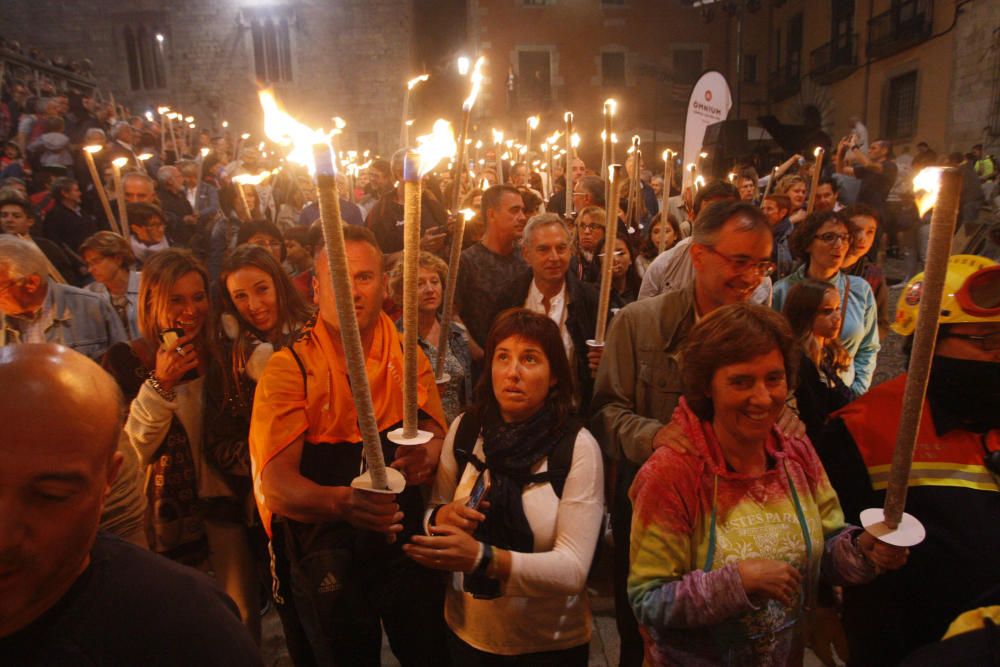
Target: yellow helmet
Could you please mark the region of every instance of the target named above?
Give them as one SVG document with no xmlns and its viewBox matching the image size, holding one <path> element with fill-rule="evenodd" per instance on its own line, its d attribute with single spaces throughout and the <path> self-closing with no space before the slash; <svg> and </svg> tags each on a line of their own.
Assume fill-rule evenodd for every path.
<svg viewBox="0 0 1000 667">
<path fill-rule="evenodd" d="M 1000 322 L 1000 264 L 984 257 L 973 255 L 952 255 L 949 260 L 938 324 L 989 322 Z M 897 305 L 895 320 L 891 328 L 897 333 L 905 336 L 913 333 L 916 324 L 918 309 L 922 293 L 924 273 L 920 273 L 912 278 L 901 293 Z"/>
</svg>

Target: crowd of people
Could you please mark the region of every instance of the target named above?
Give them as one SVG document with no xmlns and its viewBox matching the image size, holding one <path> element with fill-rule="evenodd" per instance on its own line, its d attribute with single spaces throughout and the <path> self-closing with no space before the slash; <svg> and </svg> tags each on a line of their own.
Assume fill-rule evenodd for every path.
<svg viewBox="0 0 1000 667">
<path fill-rule="evenodd" d="M 378 665 L 384 636 L 402 665 L 587 665 L 593 625 L 587 582 L 599 553 L 609 552 L 622 665 L 800 665 L 806 646 L 830 666 L 835 652 L 851 665 L 938 664 L 944 654 L 997 657 L 995 620 L 1000 619 L 1000 578 L 991 562 L 1000 536 L 1000 266 L 984 256 L 952 255 L 907 507 L 927 529 L 927 540 L 911 550 L 890 545 L 860 527 L 860 511 L 883 503 L 906 377 L 873 383 L 880 346 L 890 335 L 912 336 L 922 288 L 921 261 L 927 226 L 913 205 L 912 173 L 923 165 L 950 164 L 963 171 L 961 223 L 994 213 L 995 163 L 978 148 L 940 159 L 924 144 L 910 157 L 853 126 L 822 166 L 794 153 L 761 178 L 765 165 L 736 164 L 731 173 L 663 200 L 663 181 L 630 156 L 616 192 L 577 156 L 550 184 L 523 162 L 482 171 L 476 179 L 431 173 L 423 187 L 417 299 L 419 425 L 432 439 L 420 446 L 398 446 L 386 436 L 403 420 L 403 150 L 339 186 L 347 264 L 384 459 L 407 480 L 399 494 L 374 494 L 351 486 L 363 464 L 362 439 L 313 182 L 306 173 L 225 132 L 170 136 L 156 123 L 73 90 L 33 96 L 26 81 L 7 80 L 2 95 L 0 219 L 0 457 L 0 653 L 13 664 L 260 664 L 261 610 L 273 604 L 295 665 Z M 913 259 L 893 319 L 884 259 L 899 254 Z M 443 321 L 450 248 L 461 242 L 454 320 Z M 452 200 L 477 213 L 457 238 Z M 602 311 L 604 264 L 610 265 L 610 300 Z M 258 186 L 233 179 L 270 171 Z M 119 188 L 110 162 L 125 157 Z"/>
</svg>

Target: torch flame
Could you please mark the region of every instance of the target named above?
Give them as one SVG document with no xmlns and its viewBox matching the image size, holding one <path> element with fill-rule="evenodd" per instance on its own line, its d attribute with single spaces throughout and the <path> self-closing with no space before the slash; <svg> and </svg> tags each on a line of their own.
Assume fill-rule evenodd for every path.
<svg viewBox="0 0 1000 667">
<path fill-rule="evenodd" d="M 128 162 L 128 158 L 123 156 L 112 160 L 112 164 L 119 169 L 123 167 Z"/>
<path fill-rule="evenodd" d="M 245 141 L 245 140 L 249 139 L 250 135 L 250 133 L 245 133 L 241 134 L 241 139 Z"/>
<path fill-rule="evenodd" d="M 278 144 L 292 147 L 286 158 L 293 162 L 306 166 L 311 174 L 315 172 L 315 164 L 313 156 L 313 144 L 328 143 L 334 132 L 313 129 L 303 124 L 284 111 L 275 98 L 272 91 L 268 89 L 259 92 L 259 99 L 264 112 L 264 130 L 267 137 Z"/>
<path fill-rule="evenodd" d="M 272 171 L 263 171 L 255 175 L 247 174 L 241 174 L 232 178 L 232 182 L 242 185 L 251 185 L 255 186 L 260 184 L 272 175 Z"/>
<path fill-rule="evenodd" d="M 471 84 L 470 94 L 463 103 L 463 110 L 468 111 L 472 109 L 474 105 L 482 83 L 483 77 L 481 70 L 486 59 L 481 55 L 476 61 L 470 78 Z"/>
<path fill-rule="evenodd" d="M 481 140 L 477 140 L 475 146 L 475 147 L 477 150 L 482 148 L 483 147 L 483 143 Z"/>
<path fill-rule="evenodd" d="M 705 180 L 702 175 L 698 175 L 694 180 L 694 183 L 697 189 L 703 188 L 705 184 Z"/>
<path fill-rule="evenodd" d="M 443 160 L 447 158 L 453 158 L 457 151 L 457 145 L 452 128 L 450 123 L 442 119 L 438 119 L 434 123 L 431 134 L 418 137 L 417 141 L 418 147 L 416 151 L 420 157 L 420 177 L 426 175 Z"/>
<path fill-rule="evenodd" d="M 475 217 L 476 213 L 473 209 L 469 208 L 459 210 L 465 221 L 467 222 Z"/>
<path fill-rule="evenodd" d="M 470 59 L 464 56 L 458 57 L 457 64 L 458 70 L 460 75 L 464 76 L 468 73 L 470 65 Z"/>
<path fill-rule="evenodd" d="M 922 216 L 935 205 L 940 188 L 941 182 L 941 176 L 943 169 L 940 167 L 928 167 L 921 170 L 913 179 L 913 186 L 917 207 L 920 215 Z"/>
<path fill-rule="evenodd" d="M 666 162 L 670 160 L 671 158 L 672 151 L 669 149 L 665 149 L 662 155 L 663 157 L 663 161 Z"/>
<path fill-rule="evenodd" d="M 528 117 L 527 121 L 528 125 L 532 130 L 537 129 L 540 120 L 537 115 Z"/>
<path fill-rule="evenodd" d="M 817 146 L 814 151 L 814 157 L 818 159 L 821 154 L 823 151 L 822 147 Z"/>
<path fill-rule="evenodd" d="M 606 110 L 610 113 L 610 115 L 614 116 L 617 110 L 617 102 L 614 98 L 609 98 L 604 102 L 604 106 Z"/>
<path fill-rule="evenodd" d="M 502 144 L 504 135 L 503 131 L 499 131 L 495 129 L 492 129 L 492 133 L 493 139 L 494 144 Z"/>
<path fill-rule="evenodd" d="M 144 113 L 146 120 L 149 122 L 153 122 L 153 115 L 151 111 L 148 111 Z"/>
<path fill-rule="evenodd" d="M 695 163 L 689 163 L 686 168 L 690 171 L 693 172 L 695 171 L 696 167 Z"/>
<path fill-rule="evenodd" d="M 573 119 L 573 113 L 570 111 L 566 111 L 564 114 L 564 121 L 567 122 L 571 122 Z"/>
<path fill-rule="evenodd" d="M 137 159 L 141 161 L 146 161 L 152 158 L 153 154 L 149 152 L 143 152 L 137 156 Z"/>
<path fill-rule="evenodd" d="M 157 113 L 162 116 L 163 115 L 170 111 L 169 107 L 163 106 L 161 106 L 157 108 Z"/>
<path fill-rule="evenodd" d="M 91 154 L 95 154 L 103 150 L 103 146 L 94 144 L 96 145 L 90 145 L 84 146 L 84 150 Z"/>
<path fill-rule="evenodd" d="M 193 123 L 195 119 L 193 116 L 188 116 L 183 120 L 188 123 Z"/>
<path fill-rule="evenodd" d="M 209 147 L 204 147 L 200 149 L 200 153 L 202 158 L 206 157 L 210 151 Z"/>
<path fill-rule="evenodd" d="M 700 154 L 699 152 L 699 157 L 703 159 L 708 157 L 708 153 L 706 152 L 701 152 Z"/>
<path fill-rule="evenodd" d="M 735 179 L 736 175 L 733 171 L 728 174 L 728 182 L 733 183 Z"/>
<path fill-rule="evenodd" d="M 418 84 L 426 81 L 430 78 L 428 74 L 424 74 L 419 76 L 415 77 L 407 82 L 407 86 L 408 90 L 412 90 Z"/>
<path fill-rule="evenodd" d="M 571 138 L 571 147 L 576 148 L 580 145 L 581 139 L 578 133 L 574 132 Z"/>
</svg>

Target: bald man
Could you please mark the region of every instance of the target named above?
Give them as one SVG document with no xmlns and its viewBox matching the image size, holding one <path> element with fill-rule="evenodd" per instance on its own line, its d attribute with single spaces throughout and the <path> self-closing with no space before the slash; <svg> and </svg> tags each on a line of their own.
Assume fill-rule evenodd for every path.
<svg viewBox="0 0 1000 667">
<path fill-rule="evenodd" d="M 235 606 L 207 577 L 98 530 L 106 499 L 122 469 L 123 455 L 117 450 L 122 422 L 121 394 L 116 383 L 97 364 L 81 354 L 55 344 L 29 344 L 0 348 L 0 421 L 5 427 L 0 443 L 0 615 L 0 655 L 4 664 L 31 665 L 189 664 L 194 665 L 261 665 L 260 655 L 240 620 Z"/>
</svg>

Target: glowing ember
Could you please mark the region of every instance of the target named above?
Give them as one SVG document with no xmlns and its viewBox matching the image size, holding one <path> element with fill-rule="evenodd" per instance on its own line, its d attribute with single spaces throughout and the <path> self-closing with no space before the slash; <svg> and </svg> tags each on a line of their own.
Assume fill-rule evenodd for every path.
<svg viewBox="0 0 1000 667">
<path fill-rule="evenodd" d="M 274 142 L 291 149 L 286 156 L 287 160 L 306 166 L 311 174 L 316 173 L 312 147 L 316 144 L 328 144 L 334 132 L 313 129 L 303 124 L 283 110 L 270 89 L 259 91 L 259 99 L 264 112 L 264 130 L 267 137 Z"/>
<path fill-rule="evenodd" d="M 935 205 L 941 185 L 941 174 L 943 170 L 941 167 L 928 167 L 921 170 L 913 179 L 913 189 L 918 210 L 921 216 L 925 215 Z"/>
<path fill-rule="evenodd" d="M 431 134 L 418 137 L 417 141 L 418 147 L 416 151 L 420 157 L 420 176 L 426 175 L 443 160 L 453 158 L 457 150 L 457 144 L 450 123 L 442 119 L 438 119 L 433 126 Z"/>
<path fill-rule="evenodd" d="M 476 61 L 470 79 L 472 83 L 470 93 L 463 103 L 463 110 L 468 111 L 472 109 L 474 105 L 482 83 L 483 77 L 481 70 L 485 60 L 481 55 Z"/>
</svg>

